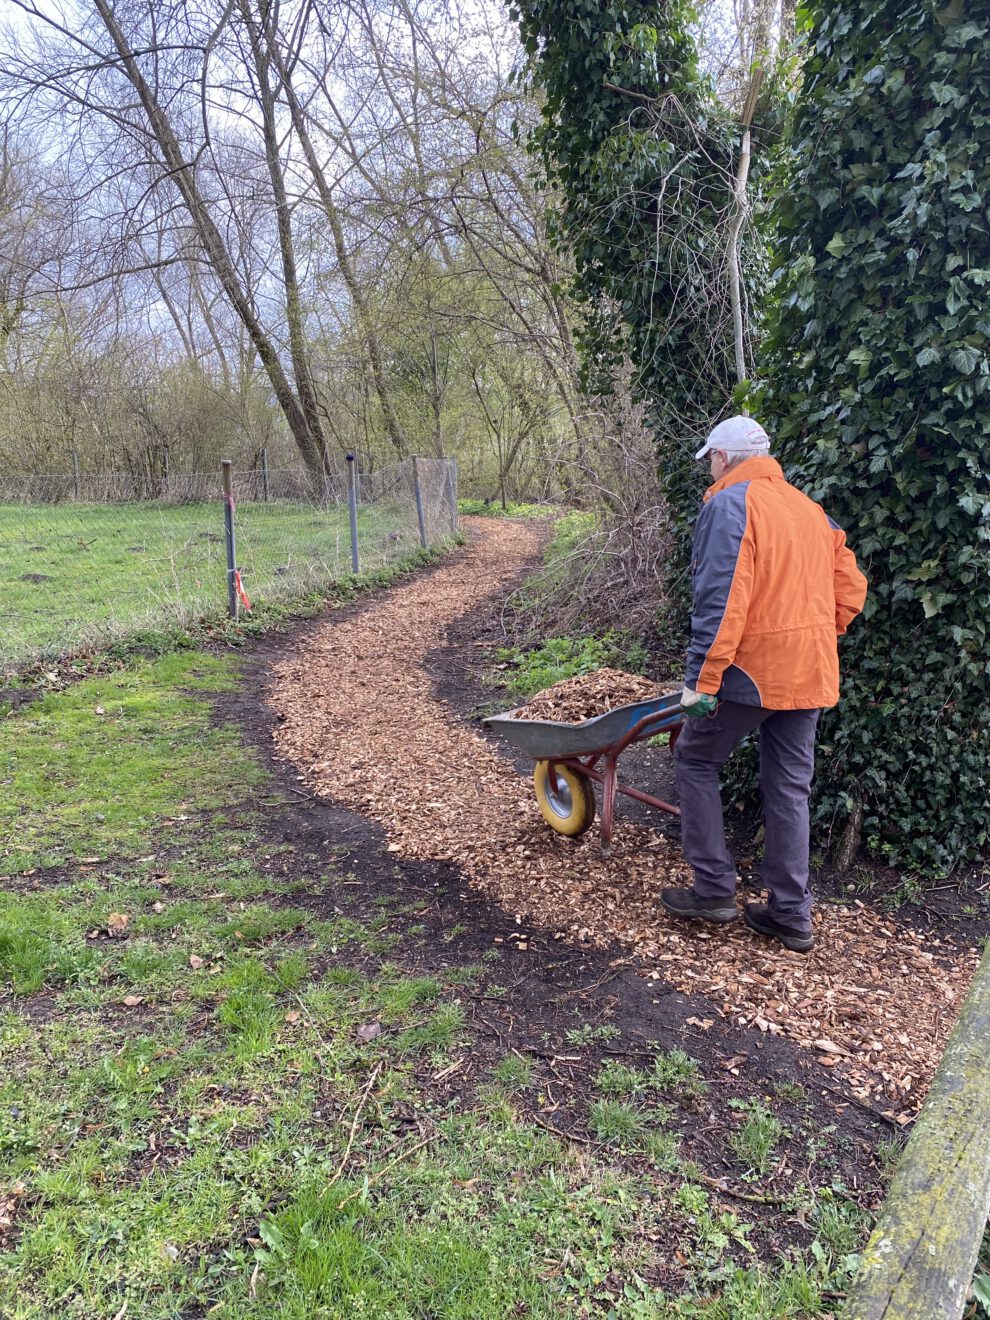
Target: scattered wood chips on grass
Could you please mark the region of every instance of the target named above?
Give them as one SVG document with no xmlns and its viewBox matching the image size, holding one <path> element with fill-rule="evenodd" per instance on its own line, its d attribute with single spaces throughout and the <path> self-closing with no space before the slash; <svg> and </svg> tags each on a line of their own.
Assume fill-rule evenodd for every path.
<svg viewBox="0 0 990 1320">
<path fill-rule="evenodd" d="M 978 952 L 924 937 L 858 903 L 819 906 L 815 918 L 817 945 L 809 956 L 789 953 L 736 923 L 728 928 L 696 929 L 667 918 L 657 900 L 662 886 L 690 884 L 691 876 L 676 845 L 657 833 L 619 820 L 611 857 L 601 856 L 596 830 L 575 841 L 562 838 L 544 826 L 529 783 L 489 741 L 457 719 L 434 695 L 424 658 L 443 643 L 445 625 L 498 594 L 536 552 L 536 537 L 525 525 L 479 521 L 470 548 L 430 573 L 389 592 L 345 620 L 332 620 L 307 635 L 299 654 L 280 665 L 274 677 L 270 702 L 283 720 L 274 733 L 278 750 L 316 791 L 380 823 L 397 857 L 454 862 L 470 882 L 517 917 L 586 944 L 603 945 L 618 940 L 639 957 L 641 972 L 709 1000 L 711 1014 L 694 1022 L 701 1031 L 717 1017 L 794 1041 L 839 1075 L 855 1096 L 903 1119 L 918 1109 L 976 967 Z"/>
<path fill-rule="evenodd" d="M 514 718 L 571 723 L 579 723 L 627 704 L 656 699 L 672 689 L 660 686 L 646 678 L 608 667 L 604 667 L 593 673 L 565 679 L 538 693 L 514 712 Z"/>
</svg>

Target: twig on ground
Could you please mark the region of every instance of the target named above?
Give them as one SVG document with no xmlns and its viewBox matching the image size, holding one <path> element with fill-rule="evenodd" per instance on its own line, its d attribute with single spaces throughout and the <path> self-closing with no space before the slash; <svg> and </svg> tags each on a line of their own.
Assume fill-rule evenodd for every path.
<svg viewBox="0 0 990 1320">
<path fill-rule="evenodd" d="M 864 1103 L 853 1096 L 824 1082 L 818 1082 L 817 1085 L 837 1096 L 845 1102 L 853 1105 L 865 1113 L 899 1132 L 903 1132 L 903 1126 L 871 1106 Z"/>
<path fill-rule="evenodd" d="M 439 1133 L 432 1133 L 402 1153 L 376 1173 L 368 1177 L 366 1183 L 367 1187 L 381 1179 L 384 1175 L 401 1162 L 437 1139 Z M 360 1196 L 366 1188 L 361 1186 L 338 1203 L 337 1209 L 340 1210 L 350 1202 Z"/>
<path fill-rule="evenodd" d="M 758 1194 L 745 1193 L 717 1179 L 699 1173 L 698 1180 L 721 1193 L 745 1202 L 778 1206 L 786 1205 L 791 1198 L 781 1198 Z"/>
<path fill-rule="evenodd" d="M 552 997 L 547 1003 L 559 1004 L 573 997 L 586 997 L 602 986 L 621 976 L 623 971 L 627 970 L 631 964 L 626 963 L 618 968 L 611 968 L 595 982 L 589 986 L 581 986 L 557 996 Z"/>
<path fill-rule="evenodd" d="M 591 1146 L 595 1144 L 591 1137 L 572 1132 L 566 1132 L 558 1128 L 534 1114 L 527 1115 L 530 1120 L 562 1140 L 576 1142 Z"/>
<path fill-rule="evenodd" d="M 333 1186 L 339 1179 L 343 1173 L 350 1156 L 361 1116 L 371 1090 L 383 1065 L 379 1063 L 374 1067 L 362 1094 L 353 1118 L 345 1151 L 340 1163 L 337 1169 L 327 1184 L 327 1188 Z"/>
</svg>

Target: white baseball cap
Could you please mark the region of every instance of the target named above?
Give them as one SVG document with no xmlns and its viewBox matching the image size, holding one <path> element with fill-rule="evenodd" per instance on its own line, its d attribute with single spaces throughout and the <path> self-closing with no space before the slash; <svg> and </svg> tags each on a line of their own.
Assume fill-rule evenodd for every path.
<svg viewBox="0 0 990 1320">
<path fill-rule="evenodd" d="M 769 437 L 761 425 L 752 418 L 744 416 L 733 416 L 717 424 L 709 435 L 705 443 L 695 455 L 695 459 L 703 459 L 711 450 L 723 450 L 739 454 L 766 454 L 769 450 Z"/>
</svg>

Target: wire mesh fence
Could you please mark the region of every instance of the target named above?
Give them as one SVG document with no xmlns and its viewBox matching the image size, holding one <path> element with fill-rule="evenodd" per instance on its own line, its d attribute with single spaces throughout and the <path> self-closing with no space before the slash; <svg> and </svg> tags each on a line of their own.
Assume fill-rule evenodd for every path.
<svg viewBox="0 0 990 1320">
<path fill-rule="evenodd" d="M 170 475 L 155 482 L 126 475 L 0 478 L 0 668 L 9 673 L 35 661 L 96 647 L 126 637 L 219 614 L 227 609 L 229 572 L 221 479 L 220 472 Z M 355 568 L 352 521 L 357 534 L 357 568 L 363 572 L 388 566 L 421 546 L 432 546 L 456 533 L 456 466 L 453 460 L 406 459 L 348 479 L 347 470 L 315 477 L 303 469 L 233 470 L 231 504 L 239 610 L 318 591 Z"/>
</svg>

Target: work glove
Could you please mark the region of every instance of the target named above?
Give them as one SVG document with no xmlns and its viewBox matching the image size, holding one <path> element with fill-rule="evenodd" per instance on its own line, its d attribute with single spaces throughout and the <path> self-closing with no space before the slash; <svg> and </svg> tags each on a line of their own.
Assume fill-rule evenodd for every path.
<svg viewBox="0 0 990 1320">
<path fill-rule="evenodd" d="M 717 697 L 713 695 L 696 691 L 686 685 L 681 693 L 680 706 L 687 718 L 701 718 L 714 712 L 718 703 Z"/>
</svg>

